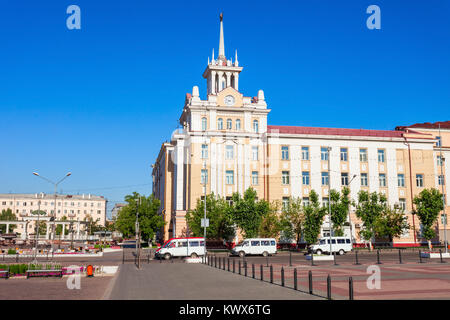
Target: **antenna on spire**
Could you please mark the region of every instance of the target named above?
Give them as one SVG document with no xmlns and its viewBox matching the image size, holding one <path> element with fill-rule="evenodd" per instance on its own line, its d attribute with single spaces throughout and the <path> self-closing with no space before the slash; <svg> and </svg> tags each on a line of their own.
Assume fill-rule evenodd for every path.
<svg viewBox="0 0 450 320">
<path fill-rule="evenodd" d="M 224 43 L 223 25 L 223 13 L 220 13 L 220 33 L 219 50 L 219 58 L 221 58 L 225 60 Z"/>
</svg>

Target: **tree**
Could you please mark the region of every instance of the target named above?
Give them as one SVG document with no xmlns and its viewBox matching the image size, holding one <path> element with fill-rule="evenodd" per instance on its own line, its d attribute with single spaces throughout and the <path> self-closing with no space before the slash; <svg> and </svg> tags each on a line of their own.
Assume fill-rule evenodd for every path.
<svg viewBox="0 0 450 320">
<path fill-rule="evenodd" d="M 61 224 L 57 225 L 55 231 L 56 235 L 62 235 L 62 230 L 63 226 L 64 225 Z M 65 231 L 64 229 L 64 234 L 67 235 L 69 234 L 69 230 L 64 224 Z M 68 220 L 66 216 L 64 216 L 59 220 L 62 221 L 66 221 Z"/>
<path fill-rule="evenodd" d="M 323 219 L 326 213 L 326 208 L 322 207 L 319 202 L 319 197 L 317 193 L 312 189 L 309 195 L 309 204 L 303 208 L 304 216 L 304 225 L 303 232 L 305 241 L 309 244 L 313 244 L 317 242 L 323 222 Z"/>
<path fill-rule="evenodd" d="M 209 221 L 209 227 L 206 228 L 206 239 L 229 239 L 235 235 L 235 231 L 233 226 L 233 222 L 231 217 L 228 203 L 223 198 L 216 196 L 212 193 L 206 197 L 206 216 Z M 204 229 L 201 225 L 201 221 L 204 217 L 204 201 L 201 199 L 197 199 L 196 209 L 189 211 L 186 215 L 186 219 L 190 230 L 194 236 L 204 236 Z"/>
<path fill-rule="evenodd" d="M 16 215 L 14 214 L 10 208 L 6 209 L 3 209 L 0 215 L 0 220 L 7 221 L 16 221 L 17 219 Z M 0 225 L 0 233 L 6 233 L 6 225 Z M 10 233 L 13 230 L 18 226 L 15 225 L 10 225 L 9 228 Z"/>
<path fill-rule="evenodd" d="M 369 239 L 370 248 L 368 249 L 372 250 L 372 239 L 375 235 L 375 228 L 379 218 L 381 217 L 383 211 L 386 210 L 386 204 L 387 198 L 383 194 L 375 192 L 371 193 L 362 190 L 358 194 L 358 202 L 356 206 L 356 216 L 362 220 L 364 227 L 364 229 L 360 231 L 360 235 L 365 239 Z"/>
<path fill-rule="evenodd" d="M 388 237 L 390 243 L 392 243 L 394 237 L 398 237 L 402 235 L 406 229 L 411 228 L 407 221 L 408 220 L 402 209 L 396 206 L 392 207 L 386 206 L 381 215 L 378 219 L 375 224 L 375 232 L 378 237 Z"/>
<path fill-rule="evenodd" d="M 305 218 L 303 207 L 302 200 L 299 196 L 298 198 L 289 198 L 289 200 L 286 207 L 283 209 L 280 221 L 281 234 L 283 238 L 287 239 L 291 239 L 295 237 L 297 245 L 302 237 L 303 229 Z"/>
<path fill-rule="evenodd" d="M 39 221 L 39 224 L 37 224 L 37 220 L 35 226 L 35 231 L 34 231 L 36 235 L 37 230 L 39 227 L 39 235 L 46 235 L 47 231 L 47 223 L 44 221 Z M 38 228 L 36 227 L 38 226 Z"/>
<path fill-rule="evenodd" d="M 87 223 L 85 228 L 89 235 L 91 235 L 95 232 L 100 231 L 102 230 L 102 226 L 99 225 L 100 218 L 98 218 L 94 220 L 92 216 L 89 214 L 87 214 L 84 219 L 85 223 L 86 221 Z"/>
<path fill-rule="evenodd" d="M 349 195 L 351 190 L 345 186 L 342 190 L 342 194 L 335 190 L 330 190 L 330 200 L 331 218 L 333 230 L 335 236 L 344 236 L 343 226 L 347 219 L 349 211 L 350 201 Z M 325 209 L 328 211 L 328 208 Z"/>
<path fill-rule="evenodd" d="M 265 238 L 274 238 L 279 236 L 281 228 L 281 224 L 278 215 L 279 210 L 280 206 L 279 202 L 274 202 L 270 203 L 269 210 L 262 218 L 259 230 L 259 236 Z"/>
<path fill-rule="evenodd" d="M 427 240 L 429 248 L 431 249 L 431 239 L 435 237 L 435 231 L 433 230 L 433 226 L 437 220 L 439 215 L 439 212 L 443 210 L 443 206 L 442 195 L 436 188 L 432 188 L 430 189 L 424 189 L 418 196 L 414 197 L 413 201 L 416 206 L 414 212 L 418 217 L 422 225 L 422 236 Z"/>
<path fill-rule="evenodd" d="M 249 188 L 245 191 L 243 199 L 239 193 L 234 193 L 232 196 L 233 203 L 230 207 L 230 212 L 233 222 L 243 231 L 244 237 L 248 238 L 257 237 L 259 231 L 263 216 L 265 216 L 270 210 L 268 201 L 262 200 L 257 200 L 257 193 L 253 188 Z"/>
<path fill-rule="evenodd" d="M 125 200 L 128 204 L 121 209 L 117 217 L 116 223 L 116 228 L 126 237 L 135 234 L 135 226 L 136 216 L 138 212 L 139 227 L 142 240 L 146 242 L 150 239 L 153 239 L 155 232 L 163 227 L 165 222 L 162 216 L 158 214 L 158 212 L 160 205 L 160 201 L 155 198 L 153 194 L 147 197 L 136 192 L 132 192 L 134 194 L 125 196 Z M 139 200 L 139 206 L 137 205 Z"/>
</svg>

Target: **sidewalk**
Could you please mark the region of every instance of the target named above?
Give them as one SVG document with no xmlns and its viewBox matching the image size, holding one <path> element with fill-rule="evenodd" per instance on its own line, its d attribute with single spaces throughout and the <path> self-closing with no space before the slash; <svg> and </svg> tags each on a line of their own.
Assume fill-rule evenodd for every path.
<svg viewBox="0 0 450 320">
<path fill-rule="evenodd" d="M 316 300 L 321 298 L 268 283 L 212 268 L 202 264 L 187 264 L 183 263 L 163 264 L 143 264 L 140 271 L 132 264 L 121 265 L 120 271 L 108 298 L 113 300 L 120 299 L 170 300 L 286 300 Z"/>
</svg>

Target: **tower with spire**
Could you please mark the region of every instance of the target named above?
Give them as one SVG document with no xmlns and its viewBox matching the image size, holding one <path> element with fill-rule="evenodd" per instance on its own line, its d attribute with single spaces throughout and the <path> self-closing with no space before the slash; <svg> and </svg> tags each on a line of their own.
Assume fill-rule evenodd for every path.
<svg viewBox="0 0 450 320">
<path fill-rule="evenodd" d="M 225 53 L 223 19 L 223 13 L 220 14 L 220 27 L 219 54 L 216 60 L 213 48 L 212 55 L 212 59 L 208 60 L 208 64 L 202 76 L 207 80 L 207 95 L 213 94 L 214 95 L 228 87 L 232 87 L 236 90 L 239 91 L 238 87 L 239 75 L 243 68 L 238 66 L 237 49 L 235 53 L 235 60 L 233 63 L 232 59 L 227 59 Z"/>
</svg>

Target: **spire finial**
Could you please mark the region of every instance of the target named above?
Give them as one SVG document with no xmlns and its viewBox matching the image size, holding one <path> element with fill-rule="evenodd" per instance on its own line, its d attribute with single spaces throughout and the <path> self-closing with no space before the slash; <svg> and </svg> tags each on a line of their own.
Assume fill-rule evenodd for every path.
<svg viewBox="0 0 450 320">
<path fill-rule="evenodd" d="M 219 50 L 219 58 L 225 59 L 224 46 L 224 42 L 223 25 L 223 13 L 220 13 L 220 33 Z"/>
</svg>

